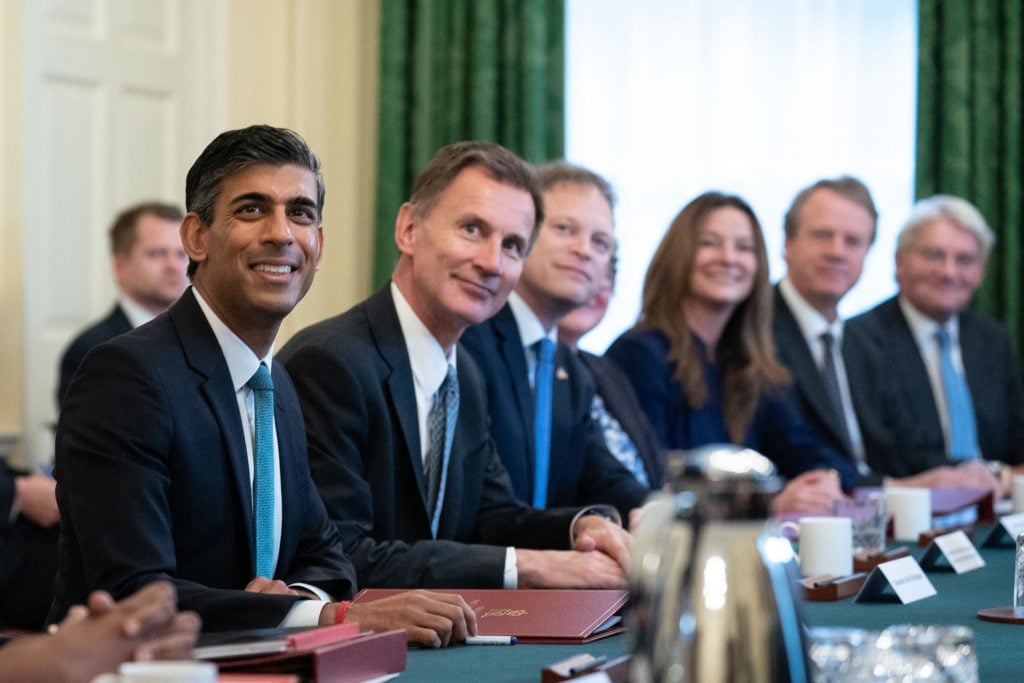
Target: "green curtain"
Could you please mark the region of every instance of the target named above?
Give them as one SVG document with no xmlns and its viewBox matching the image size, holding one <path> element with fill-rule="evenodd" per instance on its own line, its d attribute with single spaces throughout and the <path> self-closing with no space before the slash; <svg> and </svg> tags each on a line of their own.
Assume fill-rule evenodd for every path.
<svg viewBox="0 0 1024 683">
<path fill-rule="evenodd" d="M 919 198 L 941 192 L 966 198 L 979 208 L 997 235 L 997 244 L 990 259 L 985 281 L 976 297 L 975 306 L 1005 321 L 1019 348 L 1024 337 L 1021 308 L 1024 285 L 1024 264 L 1022 260 L 1024 167 L 1022 163 L 1022 43 L 1024 39 L 1024 13 L 1021 0 L 919 0 L 919 61 L 916 193 Z"/>
<path fill-rule="evenodd" d="M 499 142 L 533 163 L 561 157 L 564 153 L 564 0 L 382 0 L 381 13 L 379 149 L 375 215 L 376 219 L 374 278 L 376 287 L 388 280 L 397 256 L 394 240 L 394 222 L 399 206 L 408 197 L 414 178 L 441 146 L 464 138 Z"/>
</svg>

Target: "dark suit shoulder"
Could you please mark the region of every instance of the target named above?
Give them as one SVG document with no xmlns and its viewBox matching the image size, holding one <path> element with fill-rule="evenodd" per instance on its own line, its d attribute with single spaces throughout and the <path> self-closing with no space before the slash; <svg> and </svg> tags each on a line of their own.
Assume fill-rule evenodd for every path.
<svg viewBox="0 0 1024 683">
<path fill-rule="evenodd" d="M 58 406 L 62 403 L 75 373 L 89 351 L 97 346 L 131 330 L 131 324 L 119 305 L 115 305 L 107 316 L 80 332 L 70 343 L 65 350 L 61 358 L 57 398 Z"/>
</svg>

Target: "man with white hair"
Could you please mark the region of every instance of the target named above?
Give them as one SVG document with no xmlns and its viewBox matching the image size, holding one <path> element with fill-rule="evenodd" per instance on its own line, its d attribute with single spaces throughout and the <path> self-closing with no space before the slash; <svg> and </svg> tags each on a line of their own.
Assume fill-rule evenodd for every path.
<svg viewBox="0 0 1024 683">
<path fill-rule="evenodd" d="M 884 412 L 892 433 L 886 435 L 899 459 L 889 458 L 884 462 L 869 462 L 872 468 L 892 476 L 908 476 L 943 464 L 958 464 L 980 459 L 991 464 L 993 470 L 1002 474 L 1005 465 L 1024 462 L 1024 394 L 1017 354 L 1003 325 L 987 316 L 967 309 L 982 280 L 995 237 L 976 207 L 957 197 L 939 195 L 918 202 L 899 236 L 896 255 L 898 295 L 848 322 L 850 329 L 867 334 L 885 375 L 877 378 L 877 387 L 889 386 L 899 399 L 894 402 L 872 401 L 868 409 Z"/>
</svg>

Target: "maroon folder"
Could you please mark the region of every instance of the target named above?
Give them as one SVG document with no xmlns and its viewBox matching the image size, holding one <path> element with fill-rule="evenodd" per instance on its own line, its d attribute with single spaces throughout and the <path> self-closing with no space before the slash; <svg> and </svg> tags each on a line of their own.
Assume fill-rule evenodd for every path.
<svg viewBox="0 0 1024 683">
<path fill-rule="evenodd" d="M 624 630 L 620 619 L 614 616 L 624 605 L 628 597 L 627 591 L 621 590 L 450 589 L 438 591 L 459 594 L 474 610 L 477 616 L 478 635 L 513 635 L 522 643 L 573 644 L 585 643 L 620 633 Z M 367 602 L 403 592 L 401 589 L 363 589 L 352 602 Z"/>
<path fill-rule="evenodd" d="M 314 680 L 320 683 L 352 683 L 403 671 L 406 665 L 407 639 L 405 632 L 400 629 L 379 633 L 368 633 L 338 641 L 331 644 L 304 650 L 294 650 L 270 655 L 228 660 L 217 663 L 220 671 L 226 673 L 272 673 L 297 675 L 303 680 Z"/>
</svg>

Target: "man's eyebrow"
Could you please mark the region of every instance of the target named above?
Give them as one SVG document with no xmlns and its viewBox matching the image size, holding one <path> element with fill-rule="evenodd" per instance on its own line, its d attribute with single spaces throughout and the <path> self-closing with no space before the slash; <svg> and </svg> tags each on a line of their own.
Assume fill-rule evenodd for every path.
<svg viewBox="0 0 1024 683">
<path fill-rule="evenodd" d="M 231 199 L 231 204 L 248 201 L 254 201 L 266 203 L 271 203 L 274 201 L 272 197 L 264 193 L 254 191 L 241 194 Z M 303 195 L 299 195 L 286 199 L 284 203 L 289 206 L 295 206 L 296 205 L 317 207 L 316 201 L 310 197 Z"/>
<path fill-rule="evenodd" d="M 264 193 L 256 192 L 247 192 L 232 198 L 230 203 L 234 204 L 239 202 L 248 201 L 255 201 L 266 202 L 270 201 L 270 197 Z"/>
</svg>

